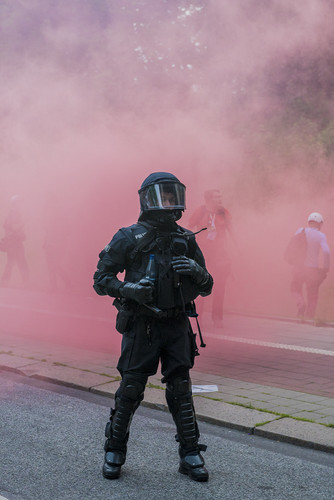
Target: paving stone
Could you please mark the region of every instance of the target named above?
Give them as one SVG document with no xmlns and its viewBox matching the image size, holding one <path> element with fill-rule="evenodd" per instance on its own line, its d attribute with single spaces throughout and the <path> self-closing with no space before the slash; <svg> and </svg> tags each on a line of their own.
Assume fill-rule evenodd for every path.
<svg viewBox="0 0 334 500">
<path fill-rule="evenodd" d="M 290 398 L 275 397 L 274 394 L 271 399 L 268 399 L 268 403 L 271 403 L 279 405 L 284 405 L 284 406 L 292 404 L 291 405 L 295 404 L 294 403 L 294 400 Z"/>
<path fill-rule="evenodd" d="M 319 413 L 334 417 L 334 408 L 332 407 L 328 407 L 322 411 L 317 410 L 319 411 Z"/>
<path fill-rule="evenodd" d="M 318 423 L 327 424 L 332 424 L 330 425 L 334 426 L 334 417 L 332 416 L 324 416 L 320 414 L 317 413 L 317 421 Z M 332 429 L 333 431 L 334 433 L 334 429 Z"/>
<path fill-rule="evenodd" d="M 220 423 L 228 427 L 244 430 L 251 432 L 256 423 L 270 421 L 278 417 L 271 414 L 234 405 L 213 400 L 200 396 L 194 396 L 194 404 L 197 415 L 202 419 L 210 422 Z"/>
<path fill-rule="evenodd" d="M 274 401 L 262 401 L 254 399 L 250 400 L 249 400 L 252 405 L 256 407 L 264 408 L 272 410 L 272 408 L 275 408 L 279 406 L 282 407 L 286 407 L 286 406 L 290 407 L 290 405 L 278 404 L 276 405 Z"/>
<path fill-rule="evenodd" d="M 221 381 L 217 380 L 217 383 L 220 383 L 222 386 L 227 387 L 233 387 L 237 386 L 239 387 L 243 387 L 246 382 L 230 378 L 220 377 L 219 376 L 220 380 Z M 201 373 L 197 375 L 201 378 L 205 377 L 206 379 L 207 377 L 207 375 L 205 374 L 201 374 Z M 254 386 L 254 384 L 250 384 L 250 386 Z"/>
<path fill-rule="evenodd" d="M 317 412 L 309 412 L 309 419 L 312 420 L 316 421 L 318 423 L 325 423 L 329 424 L 334 423 L 334 416 L 323 414 L 320 413 L 316 411 Z M 325 422 L 324 419 L 328 419 L 329 420 Z"/>
<path fill-rule="evenodd" d="M 201 377 L 202 381 L 204 377 L 205 381 L 207 381 L 211 383 L 219 383 L 219 380 L 220 382 L 222 378 L 223 377 L 210 374 L 205 374 L 206 375 Z M 196 375 L 191 373 L 191 377 L 192 379 L 197 376 Z"/>
<path fill-rule="evenodd" d="M 119 387 L 120 383 L 119 381 L 114 381 L 116 382 L 109 382 L 95 385 L 90 388 L 90 392 L 97 394 L 105 395 L 107 396 L 114 397 L 114 396 L 116 392 Z"/>
<path fill-rule="evenodd" d="M 292 391 L 287 389 L 283 389 L 274 387 L 268 387 L 269 392 L 274 395 L 278 397 L 281 397 L 291 399 L 298 399 L 298 397 L 301 397 L 305 395 L 305 393 L 297 391 Z"/>
<path fill-rule="evenodd" d="M 334 399 L 328 398 L 326 398 L 326 404 L 324 405 L 322 401 L 321 407 L 322 406 L 325 406 L 329 408 L 334 408 Z"/>
<path fill-rule="evenodd" d="M 307 403 L 309 402 L 300 401 L 300 403 L 296 404 L 296 402 L 291 402 L 291 406 L 292 405 L 296 408 L 301 408 L 307 411 L 315 411 L 319 406 L 318 404 L 314 403 Z"/>
<path fill-rule="evenodd" d="M 0 367 L 6 367 L 16 369 L 14 368 L 18 369 L 21 367 L 32 365 L 36 363 L 36 361 L 34 358 L 33 360 L 21 357 L 9 355 L 7 354 L 0 354 Z"/>
<path fill-rule="evenodd" d="M 331 415 L 333 407 L 327 406 L 322 406 L 316 405 L 315 409 L 314 411 L 322 415 L 327 415 L 327 414 Z"/>
<path fill-rule="evenodd" d="M 230 396 L 223 401 L 233 403 L 239 403 L 246 406 L 246 405 L 250 404 L 250 400 L 247 398 L 240 397 L 236 395 L 228 395 Z"/>
<path fill-rule="evenodd" d="M 257 401 L 262 403 L 271 402 L 274 400 L 273 395 L 271 395 L 260 393 L 253 392 L 250 397 L 253 401 Z M 287 401 L 289 401 L 288 399 Z"/>
<path fill-rule="evenodd" d="M 231 400 L 231 394 L 229 393 L 227 393 L 219 391 L 210 394 L 211 397 L 219 399 L 225 402 Z"/>
<path fill-rule="evenodd" d="M 299 418 L 311 420 L 315 420 L 315 416 L 316 412 L 313 412 L 305 410 L 306 411 L 301 411 L 299 410 L 293 414 L 294 417 Z M 329 416 L 324 414 L 323 416 Z"/>
<path fill-rule="evenodd" d="M 250 397 L 250 391 L 246 390 L 242 388 L 235 388 L 235 395 L 239 397 L 243 397 L 248 398 Z"/>
<path fill-rule="evenodd" d="M 262 406 L 258 404 L 258 407 L 262 407 L 261 408 L 268 411 L 280 413 L 277 409 L 283 406 L 277 405 L 272 402 L 273 403 L 266 403 Z"/>
<path fill-rule="evenodd" d="M 260 427 L 256 427 L 254 433 L 258 435 L 266 435 L 269 437 L 283 441 L 288 441 L 297 444 L 309 444 L 312 448 L 321 449 L 334 452 L 334 429 L 315 423 L 304 422 L 288 418 L 285 418 L 270 422 Z"/>
<path fill-rule="evenodd" d="M 311 403 L 319 405 L 320 404 L 325 403 L 328 398 L 322 397 L 324 396 L 319 396 L 308 394 L 304 394 L 303 396 L 299 396 L 296 398 L 294 399 L 297 401 Z"/>
<path fill-rule="evenodd" d="M 305 407 L 302 405 L 288 405 L 296 412 L 301 412 L 303 411 L 313 413 L 318 410 L 318 406 L 316 405 L 315 405 L 311 408 L 310 408 L 306 406 Z"/>
<path fill-rule="evenodd" d="M 81 388 L 88 389 L 102 383 L 108 382 L 108 377 L 102 376 L 101 375 L 68 367 L 52 365 L 45 363 L 36 363 L 31 364 L 26 367 L 21 367 L 20 371 L 29 377 L 33 377 L 47 379 L 51 379 L 67 385 L 73 385 Z"/>
<path fill-rule="evenodd" d="M 274 411 L 275 411 L 281 414 L 293 415 L 294 416 L 303 410 L 301 410 L 292 406 L 282 406 L 278 405 Z"/>
<path fill-rule="evenodd" d="M 167 406 L 165 395 L 165 390 L 158 389 L 154 388 L 146 388 L 145 391 L 143 403 L 145 403 L 150 406 L 153 406 L 164 407 L 165 409 L 169 408 Z"/>
</svg>

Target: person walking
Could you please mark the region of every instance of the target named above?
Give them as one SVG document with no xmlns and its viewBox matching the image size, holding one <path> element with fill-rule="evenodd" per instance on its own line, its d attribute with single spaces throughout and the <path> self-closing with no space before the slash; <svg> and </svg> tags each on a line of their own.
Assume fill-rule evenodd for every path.
<svg viewBox="0 0 334 500">
<path fill-rule="evenodd" d="M 212 296 L 211 318 L 215 327 L 220 328 L 223 326 L 224 305 L 225 294 L 227 281 L 231 271 L 231 260 L 228 252 L 226 243 L 227 237 L 231 238 L 234 243 L 235 241 L 231 215 L 228 209 L 224 207 L 220 190 L 216 189 L 212 189 L 204 192 L 204 198 L 205 204 L 197 208 L 191 216 L 189 222 L 189 227 L 195 231 L 199 231 L 203 228 L 207 228 L 207 231 L 203 232 L 199 235 L 198 239 L 205 254 L 208 265 L 214 276 L 215 286 Z M 200 310 L 204 308 L 200 299 L 198 303 Z"/>
<path fill-rule="evenodd" d="M 306 228 L 299 228 L 296 233 L 297 237 L 305 239 L 305 251 L 294 261 L 293 268 L 292 279 L 290 288 L 297 306 L 297 316 L 302 319 L 305 317 L 309 319 L 314 319 L 317 305 L 320 286 L 325 279 L 330 269 L 330 250 L 327 241 L 326 235 L 321 230 L 324 222 L 322 214 L 313 211 L 308 218 L 308 224 Z M 303 290 L 305 286 L 306 292 L 306 298 L 304 298 Z"/>
</svg>

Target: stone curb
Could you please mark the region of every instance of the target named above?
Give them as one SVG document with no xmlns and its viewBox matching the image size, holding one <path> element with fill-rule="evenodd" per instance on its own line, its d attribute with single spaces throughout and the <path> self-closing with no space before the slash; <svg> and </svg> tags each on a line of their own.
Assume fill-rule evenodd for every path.
<svg viewBox="0 0 334 500">
<path fill-rule="evenodd" d="M 194 395 L 194 401 L 198 420 L 219 426 L 237 430 L 261 437 L 330 453 L 334 453 L 334 429 L 315 423 L 302 421 L 287 417 L 282 417 L 254 409 L 246 408 L 228 403 L 217 401 Z M 112 380 L 93 386 L 82 385 L 78 383 L 38 374 L 30 374 L 19 368 L 1 365 L 0 369 L 16 373 L 26 377 L 97 394 L 106 397 L 114 398 L 115 394 L 112 390 L 108 391 L 97 387 L 112 383 Z M 145 398 L 141 404 L 146 407 L 162 411 L 168 412 L 168 408 L 164 401 L 164 393 L 161 389 L 147 388 L 145 392 Z"/>
</svg>

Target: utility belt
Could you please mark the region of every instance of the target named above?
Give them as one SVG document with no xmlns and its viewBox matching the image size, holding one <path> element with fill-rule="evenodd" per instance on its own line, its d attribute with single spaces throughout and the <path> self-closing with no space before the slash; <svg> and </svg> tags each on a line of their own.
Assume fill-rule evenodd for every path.
<svg viewBox="0 0 334 500">
<path fill-rule="evenodd" d="M 140 305 L 135 307 L 134 311 L 134 315 L 141 316 L 145 316 L 153 318 L 163 319 L 174 318 L 178 317 L 181 313 L 184 313 L 181 308 L 173 308 L 165 310 L 162 310 L 152 306 L 148 305 L 147 306 L 143 305 Z"/>
<path fill-rule="evenodd" d="M 203 340 L 202 334 L 198 320 L 198 316 L 194 302 L 187 304 L 185 312 L 183 309 L 177 307 L 164 310 L 160 310 L 154 306 L 146 305 L 146 306 L 137 304 L 133 302 L 124 301 L 117 298 L 113 302 L 113 304 L 118 310 L 116 321 L 116 330 L 122 334 L 129 330 L 133 324 L 134 317 L 146 317 L 160 319 L 166 319 L 175 318 L 182 314 L 186 314 L 188 317 L 192 317 L 196 319 L 198 329 L 198 333 L 201 341 L 200 347 L 205 347 L 206 345 Z M 190 321 L 189 323 L 191 331 L 192 330 Z M 196 346 L 196 351 L 198 356 L 198 351 Z"/>
<path fill-rule="evenodd" d="M 137 317 L 146 317 L 160 319 L 168 319 L 177 317 L 184 312 L 181 308 L 173 308 L 166 310 L 162 310 L 154 306 L 148 304 L 146 305 L 139 305 L 132 301 L 124 301 L 121 299 L 114 299 L 113 304 L 117 309 L 118 311 L 116 319 L 116 329 L 119 333 L 123 333 L 127 331 L 131 327 L 133 320 Z"/>
</svg>

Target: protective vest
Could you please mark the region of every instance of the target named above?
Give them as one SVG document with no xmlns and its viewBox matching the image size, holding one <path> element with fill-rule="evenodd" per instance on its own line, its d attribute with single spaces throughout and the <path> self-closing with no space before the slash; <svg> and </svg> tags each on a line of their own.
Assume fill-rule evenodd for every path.
<svg viewBox="0 0 334 500">
<path fill-rule="evenodd" d="M 164 233 L 153 227 L 145 223 L 139 223 L 126 228 L 121 229 L 124 235 L 134 243 L 134 247 L 127 257 L 126 268 L 125 281 L 136 282 L 145 277 L 150 254 L 154 254 L 156 274 L 154 298 L 154 305 L 163 310 L 174 308 L 180 308 L 184 309 L 184 306 L 196 298 L 199 294 L 198 288 L 191 278 L 177 274 L 173 269 L 171 263 L 173 257 L 179 255 L 184 255 L 190 258 L 194 258 L 196 250 L 196 245 L 195 238 L 193 234 L 178 226 L 175 232 Z"/>
</svg>

